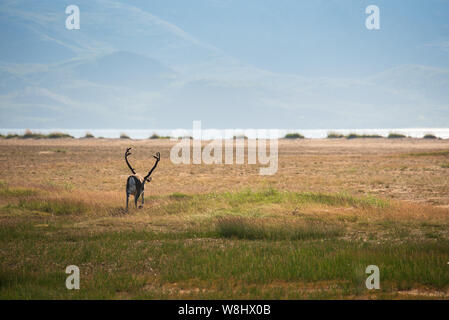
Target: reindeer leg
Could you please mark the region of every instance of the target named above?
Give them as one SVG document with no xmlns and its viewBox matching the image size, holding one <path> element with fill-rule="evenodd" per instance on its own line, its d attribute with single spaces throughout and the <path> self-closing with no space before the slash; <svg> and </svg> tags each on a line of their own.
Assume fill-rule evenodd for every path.
<svg viewBox="0 0 449 320">
<path fill-rule="evenodd" d="M 141 204 L 141 208 L 143 208 L 144 202 L 144 193 L 143 191 L 141 195 L 142 199 Z"/>
<path fill-rule="evenodd" d="M 144 193 L 142 192 L 137 199 L 137 200 L 140 199 L 141 196 L 142 202 L 141 200 L 142 204 L 138 207 L 140 208 L 138 209 L 143 208 L 144 200 L 143 196 L 144 198 Z"/>
<path fill-rule="evenodd" d="M 126 212 L 128 212 L 128 205 L 129 199 L 129 195 L 130 194 L 126 193 Z"/>
<path fill-rule="evenodd" d="M 137 208 L 137 206 L 138 196 L 136 195 L 134 199 L 135 204 L 135 208 Z"/>
</svg>

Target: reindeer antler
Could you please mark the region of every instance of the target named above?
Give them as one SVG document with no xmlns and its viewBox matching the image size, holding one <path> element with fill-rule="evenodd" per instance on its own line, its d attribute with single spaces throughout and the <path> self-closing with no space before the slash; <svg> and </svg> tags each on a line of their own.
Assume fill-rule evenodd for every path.
<svg viewBox="0 0 449 320">
<path fill-rule="evenodd" d="M 127 148 L 126 152 L 125 153 L 125 160 L 128 166 L 134 175 L 135 174 L 136 174 L 135 170 L 132 167 L 128 161 L 127 157 L 132 154 L 130 152 L 131 148 Z"/>
<path fill-rule="evenodd" d="M 150 176 L 156 167 L 158 163 L 160 160 L 160 154 L 158 151 L 155 156 L 154 154 L 153 156 L 156 160 L 156 161 L 153 167 L 149 172 L 147 176 L 145 176 L 144 180 L 147 180 Z"/>
</svg>

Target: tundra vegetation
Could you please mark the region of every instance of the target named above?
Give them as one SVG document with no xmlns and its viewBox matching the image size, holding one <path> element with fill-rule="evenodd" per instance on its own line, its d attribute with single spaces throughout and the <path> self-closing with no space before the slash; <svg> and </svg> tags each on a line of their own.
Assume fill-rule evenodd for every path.
<svg viewBox="0 0 449 320">
<path fill-rule="evenodd" d="M 6 135 L 0 135 L 0 138 L 7 139 L 15 139 L 13 138 L 22 139 L 57 139 L 68 138 L 72 138 L 74 137 L 66 133 L 58 132 L 52 132 L 48 134 L 44 134 L 35 132 L 30 131 L 32 130 L 27 129 L 24 134 L 20 135 L 15 133 L 10 133 L 5 136 Z"/>
<path fill-rule="evenodd" d="M 21 135 L 16 133 L 0 134 L 0 139 L 50 139 L 75 138 L 69 134 L 61 132 L 53 132 L 46 134 L 31 131 L 28 128 L 25 133 Z M 365 138 L 363 139 L 384 138 L 382 135 L 374 134 L 364 134 L 350 133 L 346 135 L 332 131 L 327 134 L 327 139 L 340 139 L 338 138 L 356 139 Z M 288 133 L 282 138 L 287 139 L 303 139 L 306 137 L 299 133 Z M 413 138 L 403 134 L 392 132 L 385 138 L 393 139 L 404 138 Z M 148 139 L 170 139 L 170 136 L 161 136 L 154 132 Z M 442 139 L 430 133 L 423 135 L 422 139 Z M 127 133 L 121 133 L 119 137 L 121 139 L 125 139 L 132 140 Z M 87 131 L 82 138 L 96 138 L 93 134 Z M 241 134 L 240 136 L 233 136 L 233 139 L 247 139 L 249 138 Z M 193 139 L 190 135 L 185 137 L 178 137 L 178 139 L 186 138 Z M 104 139 L 104 137 L 98 137 L 98 139 Z"/>
<path fill-rule="evenodd" d="M 121 133 L 120 135 L 120 139 L 129 139 L 127 140 L 131 139 L 126 133 Z"/>
<path fill-rule="evenodd" d="M 327 134 L 327 138 L 330 139 L 336 139 L 342 138 L 346 137 L 342 134 L 337 132 L 330 132 Z"/>
<path fill-rule="evenodd" d="M 407 137 L 403 134 L 397 133 L 391 132 L 393 133 L 389 133 L 388 138 L 391 139 L 396 139 L 405 138 Z"/>
<path fill-rule="evenodd" d="M 161 136 L 155 133 L 154 133 L 148 138 L 151 139 L 170 139 L 170 136 Z"/>
<path fill-rule="evenodd" d="M 384 138 L 380 135 L 374 134 L 363 134 L 351 133 L 346 136 L 347 139 L 366 138 Z"/>
<path fill-rule="evenodd" d="M 289 133 L 284 136 L 284 139 L 304 139 L 304 136 L 302 134 L 298 133 Z"/>
<path fill-rule="evenodd" d="M 387 139 L 338 139 L 304 140 L 300 145 L 287 139 L 279 141 L 279 170 L 274 176 L 259 176 L 259 165 L 174 165 L 169 160 L 170 149 L 175 142 L 164 139 L 140 140 L 102 139 L 1 139 L 0 147 L 0 299 L 197 299 L 306 299 L 353 298 L 370 299 L 449 299 L 449 170 L 442 165 L 449 162 L 449 140 L 405 139 L 394 141 Z M 156 150 L 161 152 L 161 161 L 146 191 L 146 207 L 124 212 L 123 182 L 129 173 L 123 162 L 123 153 L 129 145 L 136 151 L 132 164 L 145 169 Z M 73 264 L 80 268 L 80 290 L 66 290 L 64 268 Z M 380 269 L 380 290 L 368 290 L 365 286 L 367 265 L 377 265 Z"/>
</svg>

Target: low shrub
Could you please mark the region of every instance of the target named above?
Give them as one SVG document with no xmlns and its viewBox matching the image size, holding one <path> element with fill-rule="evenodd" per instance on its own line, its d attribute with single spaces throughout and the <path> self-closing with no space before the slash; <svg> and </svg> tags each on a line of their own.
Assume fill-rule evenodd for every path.
<svg viewBox="0 0 449 320">
<path fill-rule="evenodd" d="M 284 139 L 303 139 L 306 138 L 302 135 L 298 133 L 289 133 L 284 136 Z"/>
<path fill-rule="evenodd" d="M 72 138 L 74 137 L 70 135 L 65 133 L 57 132 L 53 132 L 49 134 L 45 137 L 51 139 L 70 138 Z"/>
<path fill-rule="evenodd" d="M 365 138 L 384 138 L 380 135 L 374 134 L 370 135 L 366 134 L 361 134 L 351 133 L 346 136 L 347 139 Z"/>
<path fill-rule="evenodd" d="M 344 135 L 339 133 L 334 132 L 330 132 L 327 134 L 327 138 L 331 139 L 335 139 L 344 138 Z"/>
<path fill-rule="evenodd" d="M 121 133 L 120 135 L 120 139 L 132 139 L 125 133 Z"/>
<path fill-rule="evenodd" d="M 402 138 L 406 138 L 406 136 L 402 134 L 398 133 L 390 133 L 388 136 L 389 139 L 395 139 Z"/>
</svg>

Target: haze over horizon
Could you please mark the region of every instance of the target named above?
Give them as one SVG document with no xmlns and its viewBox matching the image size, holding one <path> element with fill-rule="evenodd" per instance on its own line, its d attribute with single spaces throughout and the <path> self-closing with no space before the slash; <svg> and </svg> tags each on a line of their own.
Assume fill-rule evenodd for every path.
<svg viewBox="0 0 449 320">
<path fill-rule="evenodd" d="M 0 57 L 0 128 L 67 129 L 191 128 L 192 120 L 201 120 L 205 128 L 296 128 L 313 129 L 449 127 L 449 0 L 412 1 L 407 2 L 378 0 L 363 1 L 256 1 L 210 0 L 184 1 L 140 0 L 129 2 L 114 0 L 68 1 L 30 1 L 12 0 L 0 2 L 0 30 L 2 42 Z M 367 30 L 365 26 L 365 8 L 372 3 L 380 8 L 380 30 Z M 65 8 L 72 3 L 80 7 L 80 30 L 67 30 Z"/>
</svg>

